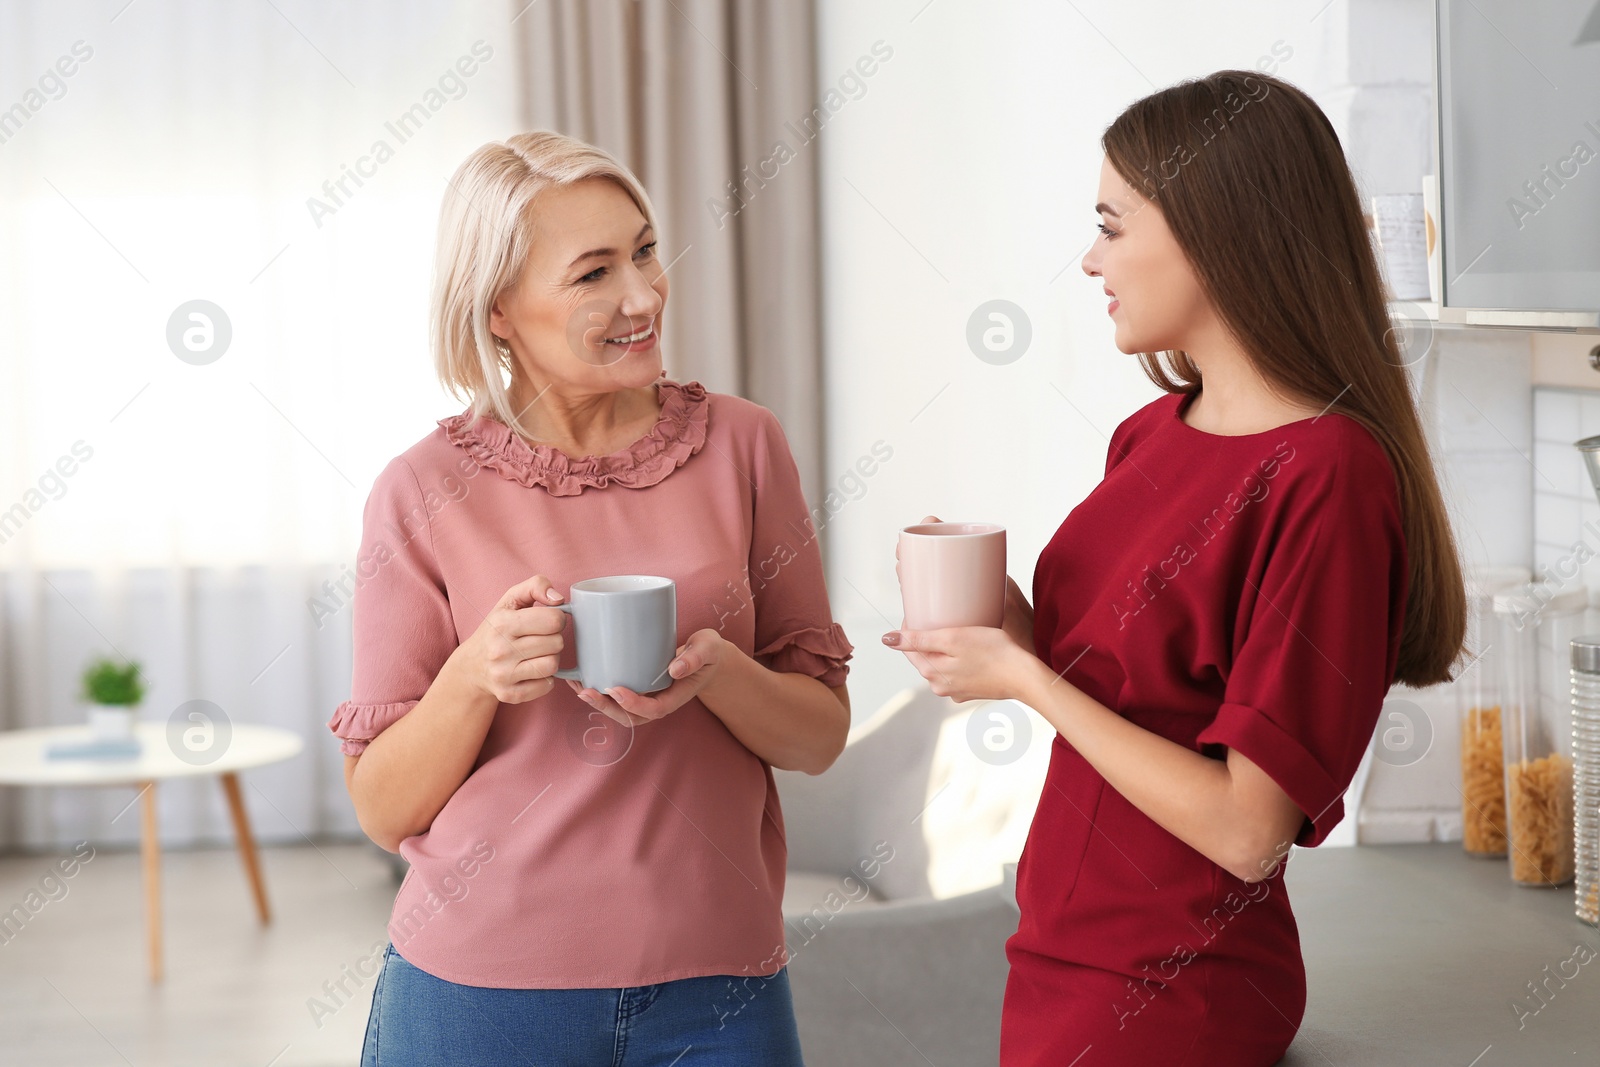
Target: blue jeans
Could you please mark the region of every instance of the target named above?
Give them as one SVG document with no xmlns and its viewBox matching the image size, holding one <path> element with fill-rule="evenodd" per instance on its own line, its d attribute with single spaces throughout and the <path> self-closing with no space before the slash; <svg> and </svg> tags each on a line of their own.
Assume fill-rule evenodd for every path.
<svg viewBox="0 0 1600 1067">
<path fill-rule="evenodd" d="M 550 1067 L 803 1067 L 786 968 L 768 976 L 706 976 L 636 987 L 579 989 L 504 989 L 461 985 L 433 976 L 406 961 L 390 943 L 376 981 L 360 1067 L 480 1067 L 492 1064 L 525 1064 Z"/>
</svg>

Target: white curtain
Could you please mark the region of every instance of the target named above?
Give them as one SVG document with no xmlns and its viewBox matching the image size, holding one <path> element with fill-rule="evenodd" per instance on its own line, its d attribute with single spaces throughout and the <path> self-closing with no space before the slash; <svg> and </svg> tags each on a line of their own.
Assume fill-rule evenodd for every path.
<svg viewBox="0 0 1600 1067">
<path fill-rule="evenodd" d="M 213 701 L 235 722 L 270 723 L 301 732 L 308 746 L 297 760 L 242 775 L 255 829 L 265 842 L 357 832 L 343 788 L 337 747 L 322 724 L 348 688 L 350 615 L 335 587 L 358 546 L 361 506 L 377 470 L 459 407 L 434 382 L 426 348 L 426 302 L 436 212 L 450 172 L 474 147 L 518 129 L 515 6 L 499 0 L 201 2 L 182 0 L 61 4 L 40 2 L 0 5 L 0 579 L 0 729 L 83 721 L 76 680 L 89 657 L 102 654 L 141 661 L 150 686 L 141 715 L 160 722 L 191 698 Z M 137 814 L 119 817 L 133 790 L 50 790 L 0 789 L 0 848 L 54 848 L 85 837 L 104 844 L 137 839 Z M 168 845 L 232 839 L 219 787 L 210 778 L 162 787 L 161 824 Z"/>
</svg>

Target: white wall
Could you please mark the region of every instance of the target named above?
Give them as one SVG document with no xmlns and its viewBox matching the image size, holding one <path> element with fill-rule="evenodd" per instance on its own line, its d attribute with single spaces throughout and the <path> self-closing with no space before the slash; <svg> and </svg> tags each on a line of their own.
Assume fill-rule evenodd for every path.
<svg viewBox="0 0 1600 1067">
<path fill-rule="evenodd" d="M 1275 72 L 1312 93 L 1337 128 L 1363 195 L 1415 191 L 1432 165 L 1432 4 L 1427 0 L 1350 0 L 1193 5 L 1136 0 L 1112 8 L 1039 2 L 986 5 L 940 0 L 867 5 L 820 0 L 821 83 L 833 86 L 878 40 L 894 50 L 829 122 L 821 141 L 829 466 L 838 480 L 881 439 L 894 456 L 852 490 L 824 534 L 834 608 L 858 649 L 850 686 L 859 720 L 919 676 L 878 635 L 900 621 L 893 555 L 895 529 L 926 514 L 999 521 L 1010 529 L 1011 575 L 1029 589 L 1034 560 L 1063 518 L 1100 480 L 1109 434 L 1121 420 L 1158 394 L 1131 358 L 1116 350 L 1099 285 L 1084 277 L 1078 262 L 1094 233 L 1102 129 L 1131 101 L 1173 81 L 1289 51 Z M 1421 399 L 1465 563 L 1534 565 L 1534 442 L 1566 431 L 1535 424 L 1529 334 L 1506 331 L 1440 330 L 1433 337 L 1432 367 Z M 1445 686 L 1391 694 L 1426 715 L 1433 740 L 1426 758 L 1403 766 L 1370 760 L 1354 783 L 1347 811 L 1365 799 L 1364 840 L 1401 840 L 1459 836 L 1455 694 Z M 1015 364 L 994 367 L 975 358 L 964 339 L 968 317 L 979 304 L 996 297 L 1019 304 L 1032 322 L 1032 346 Z M 1569 384 L 1600 385 L 1563 341 Z M 1351 843 L 1358 820 L 1348 818 L 1329 841 Z M 1551 530 L 1545 540 L 1567 542 L 1578 533 Z"/>
<path fill-rule="evenodd" d="M 1132 358 L 1116 350 L 1101 288 L 1078 264 L 1096 230 L 1095 201 L 1104 128 L 1133 100 L 1181 79 L 1228 67 L 1256 68 L 1261 57 L 1290 53 L 1275 72 L 1318 94 L 1348 51 L 1329 35 L 1348 16 L 1348 4 L 1243 2 L 1207 5 L 1135 2 L 1115 6 L 908 0 L 873 4 L 820 0 L 820 84 L 833 85 L 879 40 L 894 51 L 826 126 L 821 150 L 829 468 L 838 479 L 880 439 L 894 452 L 825 528 L 833 607 L 859 649 L 850 685 L 859 716 L 901 687 L 920 681 L 901 654 L 884 649 L 878 635 L 901 621 L 893 558 L 895 530 L 925 514 L 997 521 L 1008 526 L 1011 575 L 1030 589 L 1034 560 L 1069 510 L 1095 486 L 1103 471 L 1109 435 L 1121 420 L 1158 395 Z M 995 367 L 976 358 L 964 339 L 968 317 L 980 303 L 996 297 L 1019 304 L 1032 323 L 1032 344 L 1016 363 Z"/>
</svg>

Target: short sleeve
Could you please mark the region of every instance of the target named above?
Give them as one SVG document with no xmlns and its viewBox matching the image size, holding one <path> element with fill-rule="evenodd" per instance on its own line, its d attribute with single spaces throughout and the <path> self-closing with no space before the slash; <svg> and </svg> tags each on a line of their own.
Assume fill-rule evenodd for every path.
<svg viewBox="0 0 1600 1067">
<path fill-rule="evenodd" d="M 1167 394 L 1162 398 L 1152 401 L 1120 422 L 1110 437 L 1103 477 L 1108 476 L 1115 467 L 1126 459 L 1128 455 L 1136 446 L 1154 417 L 1158 415 L 1162 405 L 1171 402 L 1171 394 Z"/>
<path fill-rule="evenodd" d="M 1343 797 L 1369 744 L 1395 669 L 1407 586 L 1406 553 L 1393 472 L 1379 444 L 1370 438 L 1342 446 L 1330 474 L 1274 487 L 1286 496 L 1264 536 L 1269 539 L 1243 583 L 1224 700 L 1214 720 L 1197 736 L 1197 743 L 1236 750 L 1262 768 L 1307 816 L 1294 843 L 1306 848 L 1320 843 L 1344 816 Z M 1318 459 L 1305 446 L 1304 474 Z"/>
<path fill-rule="evenodd" d="M 414 471 L 403 458 L 396 458 L 379 474 L 364 508 L 362 544 L 356 560 L 353 605 L 353 656 L 351 698 L 339 705 L 326 725 L 342 741 L 341 752 L 358 756 L 380 732 L 415 707 L 457 645 L 458 637 L 432 542 L 429 511 Z"/>
<path fill-rule="evenodd" d="M 777 418 L 765 408 L 760 408 L 753 458 L 754 510 L 748 570 L 755 612 L 754 659 L 775 672 L 809 674 L 833 688 L 844 684 L 853 648 L 841 626 L 833 621 L 825 583 L 816 526 L 804 497 L 797 466 Z"/>
</svg>

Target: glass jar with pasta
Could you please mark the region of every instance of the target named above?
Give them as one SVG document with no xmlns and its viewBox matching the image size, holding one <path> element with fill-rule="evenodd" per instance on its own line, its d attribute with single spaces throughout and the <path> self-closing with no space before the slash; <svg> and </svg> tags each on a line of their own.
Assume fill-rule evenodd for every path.
<svg viewBox="0 0 1600 1067">
<path fill-rule="evenodd" d="M 1582 631 L 1589 594 L 1582 584 L 1534 584 L 1494 596 L 1501 684 L 1501 734 L 1505 780 L 1508 858 L 1512 880 L 1522 885 L 1558 886 L 1570 883 L 1574 875 L 1573 786 L 1571 755 L 1571 640 Z"/>
<path fill-rule="evenodd" d="M 1458 711 L 1460 750 L 1463 849 L 1470 855 L 1504 858 L 1506 851 L 1506 821 L 1501 716 L 1500 678 L 1493 598 L 1498 593 L 1512 591 L 1528 583 L 1530 576 L 1526 567 L 1472 568 L 1466 573 L 1467 616 L 1466 646 L 1470 658 L 1453 683 Z"/>
</svg>

